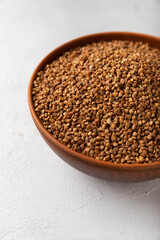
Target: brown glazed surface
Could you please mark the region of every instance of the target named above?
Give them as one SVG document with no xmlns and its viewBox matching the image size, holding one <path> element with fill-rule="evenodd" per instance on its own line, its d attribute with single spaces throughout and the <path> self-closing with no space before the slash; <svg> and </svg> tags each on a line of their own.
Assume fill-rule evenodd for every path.
<svg viewBox="0 0 160 240">
<path fill-rule="evenodd" d="M 151 163 L 145 164 L 120 164 L 105 162 L 91 158 L 76 152 L 70 149 L 61 143 L 52 136 L 43 126 L 37 116 L 34 109 L 32 98 L 32 88 L 33 82 L 36 77 L 37 73 L 45 67 L 45 65 L 51 62 L 65 51 L 66 51 L 77 46 L 81 46 L 92 42 L 104 40 L 106 41 L 117 40 L 126 40 L 147 42 L 152 46 L 160 49 L 160 38 L 148 35 L 136 33 L 120 32 L 107 32 L 105 33 L 99 33 L 86 36 L 75 39 L 62 45 L 54 50 L 45 57 L 38 65 L 32 75 L 29 83 L 28 92 L 28 101 L 31 114 L 34 121 L 40 133 L 44 139 L 47 143 L 58 156 L 73 167 L 89 175 L 99 178 L 120 182 L 136 182 L 148 180 L 158 178 L 160 178 L 160 162 Z"/>
</svg>

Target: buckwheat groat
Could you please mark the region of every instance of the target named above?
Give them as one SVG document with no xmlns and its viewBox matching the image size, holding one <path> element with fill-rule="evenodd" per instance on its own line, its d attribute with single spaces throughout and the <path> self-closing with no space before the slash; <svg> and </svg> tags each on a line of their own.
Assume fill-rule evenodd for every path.
<svg viewBox="0 0 160 240">
<path fill-rule="evenodd" d="M 68 147 L 76 151 L 99 160 L 117 163 L 137 163 L 139 164 L 160 161 L 160 50 L 151 47 L 147 44 L 141 42 L 119 41 L 112 41 L 110 42 L 101 42 L 89 44 L 85 46 L 76 48 L 66 52 L 51 63 L 47 65 L 44 70 L 39 72 L 33 84 L 33 100 L 36 113 L 44 127 L 57 139 Z"/>
</svg>

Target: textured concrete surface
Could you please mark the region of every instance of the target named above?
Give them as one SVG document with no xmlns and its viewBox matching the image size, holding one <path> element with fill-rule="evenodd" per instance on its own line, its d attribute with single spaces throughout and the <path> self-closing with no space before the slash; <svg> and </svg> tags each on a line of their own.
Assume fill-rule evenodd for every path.
<svg viewBox="0 0 160 240">
<path fill-rule="evenodd" d="M 71 240 L 116 240 L 160 240 L 160 179 L 136 184 L 113 183 L 100 180 L 87 176 L 75 170 L 59 159 L 42 140 L 34 125 L 29 112 L 27 102 L 27 88 L 29 79 L 33 70 L 42 57 L 57 46 L 73 38 L 86 34 L 95 32 L 119 30 L 142 32 L 160 36 L 160 0 L 129 1 L 101 0 L 96 1 L 86 0 L 77 1 L 57 0 L 36 1 L 26 0 L 0 0 L 0 124 L 1 128 L 0 137 L 0 240 L 50 240 L 54 239 Z"/>
</svg>

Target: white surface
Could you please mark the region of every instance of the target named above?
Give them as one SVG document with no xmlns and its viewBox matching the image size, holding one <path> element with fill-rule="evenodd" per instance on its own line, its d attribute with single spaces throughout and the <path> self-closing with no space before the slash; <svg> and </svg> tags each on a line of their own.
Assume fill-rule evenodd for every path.
<svg viewBox="0 0 160 240">
<path fill-rule="evenodd" d="M 75 240 L 148 240 L 160 240 L 160 179 L 143 183 L 133 184 L 112 183 L 96 179 L 83 174 L 72 168 L 57 157 L 44 142 L 35 128 L 28 109 L 27 100 L 27 88 L 29 79 L 34 68 L 45 55 L 57 46 L 73 38 L 93 32 L 120 30 L 143 32 L 160 36 L 160 0 L 127 1 L 103 0 L 93 1 L 87 0 L 75 1 L 55 0 L 51 1 L 15 0 L 0 0 L 0 108 L 1 112 L 0 119 L 1 130 L 0 139 L 0 240 L 50 240 L 54 239 Z"/>
</svg>

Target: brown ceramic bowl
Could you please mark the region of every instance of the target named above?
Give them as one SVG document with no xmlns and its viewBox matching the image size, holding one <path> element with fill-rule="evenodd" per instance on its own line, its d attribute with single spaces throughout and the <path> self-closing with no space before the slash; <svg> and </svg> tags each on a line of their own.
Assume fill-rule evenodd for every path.
<svg viewBox="0 0 160 240">
<path fill-rule="evenodd" d="M 32 98 L 32 86 L 38 72 L 44 68 L 46 64 L 48 64 L 65 51 L 77 46 L 81 46 L 94 41 L 99 41 L 104 40 L 108 41 L 115 40 L 127 40 L 147 42 L 152 46 L 160 49 L 160 38 L 143 34 L 136 33 L 120 32 L 107 32 L 105 33 L 99 33 L 86 36 L 75 39 L 64 44 L 54 50 L 45 57 L 38 65 L 32 75 L 30 81 L 28 91 L 28 102 L 32 117 L 40 133 L 44 139 L 47 143 L 58 156 L 73 167 L 87 174 L 95 177 L 104 179 L 109 180 L 121 182 L 136 182 L 158 178 L 160 177 L 160 162 L 144 164 L 131 164 L 133 165 L 125 164 L 119 164 L 100 161 L 90 157 L 88 157 L 72 150 L 67 147 L 54 138 L 43 126 L 37 116 L 34 109 Z"/>
</svg>

